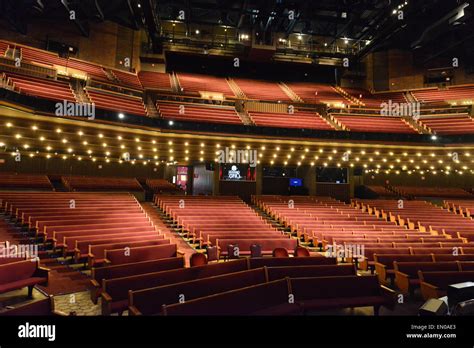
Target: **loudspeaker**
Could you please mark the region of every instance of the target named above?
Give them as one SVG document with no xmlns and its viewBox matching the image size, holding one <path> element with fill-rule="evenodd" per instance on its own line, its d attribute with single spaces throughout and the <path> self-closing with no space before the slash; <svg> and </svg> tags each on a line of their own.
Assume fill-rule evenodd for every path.
<svg viewBox="0 0 474 348">
<path fill-rule="evenodd" d="M 474 299 L 474 282 L 470 281 L 466 282 L 454 284 L 449 285 L 447 291 L 448 302 L 450 309 L 454 306 L 463 301 Z"/>
<path fill-rule="evenodd" d="M 474 299 L 466 301 L 464 301 L 457 304 L 454 309 L 452 315 L 455 316 L 474 316 Z"/>
<path fill-rule="evenodd" d="M 419 310 L 419 315 L 422 316 L 442 316 L 447 315 L 448 311 L 448 307 L 446 303 L 444 301 L 437 299 L 429 299 L 429 300 L 425 302 L 421 308 Z"/>
</svg>

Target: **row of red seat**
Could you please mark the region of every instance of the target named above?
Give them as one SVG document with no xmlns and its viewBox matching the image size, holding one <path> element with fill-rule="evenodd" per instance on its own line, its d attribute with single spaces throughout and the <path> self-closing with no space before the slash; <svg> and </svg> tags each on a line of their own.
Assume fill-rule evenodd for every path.
<svg viewBox="0 0 474 348">
<path fill-rule="evenodd" d="M 275 248 L 283 248 L 292 254 L 297 245 L 297 241 L 284 235 L 273 227 L 241 200 L 237 197 L 230 196 L 212 197 L 198 197 L 188 196 L 184 197 L 174 196 L 165 196 L 155 195 L 155 204 L 181 227 L 183 233 L 187 233 L 189 238 L 203 246 L 217 246 L 221 256 L 230 257 L 232 252 L 236 252 L 238 256 L 244 255 L 250 255 L 250 246 L 256 244 L 260 246 L 262 254 L 272 254 Z"/>
<path fill-rule="evenodd" d="M 107 110 L 117 111 L 143 116 L 147 116 L 147 111 L 145 106 L 141 97 L 133 96 L 127 94 L 112 92 L 94 88 L 86 87 L 85 91 L 91 101 L 99 108 Z"/>
<path fill-rule="evenodd" d="M 428 89 L 416 90 L 411 92 L 414 97 L 421 103 L 446 104 L 451 101 L 474 101 L 474 85 L 467 86 L 451 86 L 445 89 L 441 89 L 433 88 Z"/>
<path fill-rule="evenodd" d="M 170 75 L 166 73 L 153 72 L 149 71 L 141 71 L 138 73 L 138 77 L 142 86 L 146 89 L 171 90 L 171 84 Z"/>
<path fill-rule="evenodd" d="M 101 177 L 79 176 L 64 176 L 61 178 L 63 185 L 71 191 L 111 191 L 109 190 L 118 191 L 143 191 L 143 188 L 140 184 L 136 178 L 121 178 Z"/>
<path fill-rule="evenodd" d="M 375 108 L 380 109 L 382 104 L 391 101 L 394 103 L 407 103 L 406 99 L 403 92 L 377 93 L 371 93 L 365 89 L 355 88 L 347 88 L 345 87 L 341 89 L 350 95 L 350 96 L 359 100 L 362 106 L 365 106 L 371 108 Z"/>
<path fill-rule="evenodd" d="M 216 93 L 220 93 L 226 97 L 234 98 L 235 96 L 232 90 L 227 82 L 225 78 L 206 75 L 186 73 L 177 73 L 176 75 L 180 86 L 183 92 L 187 94 L 199 94 L 199 92 L 211 91 Z"/>
<path fill-rule="evenodd" d="M 0 197 L 1 201 L 1 209 L 13 217 L 20 223 L 35 231 L 36 236 L 46 241 L 50 241 L 56 250 L 62 249 L 65 256 L 72 255 L 77 262 L 82 261 L 88 262 L 89 266 L 106 263 L 109 257 L 106 251 L 119 249 L 117 258 L 110 257 L 112 263 L 124 263 L 121 257 L 125 256 L 125 260 L 133 262 L 132 257 L 128 258 L 123 248 L 153 247 L 158 246 L 171 245 L 169 240 L 165 238 L 149 219 L 140 205 L 133 196 L 128 194 L 62 193 L 1 193 Z"/>
<path fill-rule="evenodd" d="M 386 196 L 396 196 L 396 194 L 395 193 L 384 186 L 382 185 L 365 185 L 367 188 L 376 194 L 383 197 Z"/>
<path fill-rule="evenodd" d="M 174 103 L 157 101 L 157 108 L 163 118 L 171 120 L 176 120 L 200 122 L 225 123 L 226 124 L 243 124 L 234 107 L 218 106 L 214 106 L 201 104 L 183 103 Z"/>
<path fill-rule="evenodd" d="M 383 220 L 354 208 L 342 202 L 326 197 L 310 197 L 292 196 L 288 197 L 276 196 L 254 196 L 253 200 L 260 208 L 296 233 L 298 237 L 314 244 L 323 246 L 337 242 L 345 242 L 378 243 L 386 241 L 411 242 L 422 242 L 433 237 L 426 233 L 419 233 L 419 231 L 411 231 L 394 223 Z"/>
<path fill-rule="evenodd" d="M 41 189 L 50 190 L 53 188 L 49 179 L 46 175 L 15 174 L 11 173 L 0 173 L 0 187 L 4 188 L 13 189 Z"/>
<path fill-rule="evenodd" d="M 353 202 L 363 209 L 379 216 L 383 216 L 403 226 L 407 226 L 410 228 L 417 228 L 422 231 L 428 231 L 440 235 L 448 235 L 453 237 L 464 238 L 474 242 L 474 221 L 457 214 L 454 214 L 448 210 L 424 201 L 410 201 L 406 200 L 402 201 L 402 206 L 397 200 L 357 200 Z"/>
<path fill-rule="evenodd" d="M 76 102 L 76 97 L 69 83 L 59 81 L 50 79 L 44 79 L 11 73 L 3 73 L 4 77 L 7 81 L 7 83 L 12 85 L 15 91 L 28 95 L 53 100 L 66 100 L 72 102 Z"/>
<path fill-rule="evenodd" d="M 434 133 L 442 135 L 461 134 L 470 134 L 474 133 L 474 123 L 473 118 L 466 114 L 456 114 L 452 116 L 423 116 L 419 118 L 419 122 L 423 125 L 427 127 Z"/>
<path fill-rule="evenodd" d="M 375 132 L 411 134 L 419 134 L 413 127 L 400 117 L 379 116 L 363 115 L 354 115 L 337 113 L 333 113 L 332 116 L 335 120 L 347 130 L 355 132 Z"/>
<path fill-rule="evenodd" d="M 295 110 L 294 113 L 272 113 L 253 111 L 249 112 L 249 116 L 257 126 L 279 127 L 288 128 L 300 128 L 324 130 L 335 130 L 332 126 L 316 112 L 303 111 Z"/>
<path fill-rule="evenodd" d="M 21 59 L 42 64 L 47 64 L 51 66 L 58 66 L 67 69 L 75 69 L 87 74 L 90 77 L 95 80 L 110 81 L 102 66 L 94 63 L 80 60 L 73 58 L 64 58 L 60 57 L 55 53 L 42 50 L 21 45 L 16 47 L 21 49 Z"/>
<path fill-rule="evenodd" d="M 179 192 L 180 190 L 173 184 L 167 180 L 165 179 L 146 179 L 146 184 L 153 192 L 158 193 L 175 192 Z"/>
<path fill-rule="evenodd" d="M 140 80 L 137 74 L 135 73 L 128 72 L 121 70 L 111 70 L 111 72 L 114 76 L 120 83 L 121 85 L 130 87 L 135 89 L 142 90 L 143 88 L 141 84 Z"/>
<path fill-rule="evenodd" d="M 463 198 L 469 198 L 473 197 L 471 193 L 461 188 L 447 187 L 432 187 L 412 186 L 398 185 L 394 187 L 394 191 L 395 190 L 405 197 L 442 197 Z"/>
<path fill-rule="evenodd" d="M 277 82 L 264 81 L 260 80 L 255 80 L 239 78 L 234 78 L 233 81 L 238 85 L 240 89 L 248 99 L 261 100 L 277 101 L 286 102 L 291 102 L 292 100 L 284 91 Z"/>
<path fill-rule="evenodd" d="M 447 209 L 457 214 L 459 214 L 468 218 L 472 218 L 474 214 L 474 201 L 469 199 L 468 200 L 452 199 L 448 199 L 443 201 L 443 206 Z"/>
</svg>

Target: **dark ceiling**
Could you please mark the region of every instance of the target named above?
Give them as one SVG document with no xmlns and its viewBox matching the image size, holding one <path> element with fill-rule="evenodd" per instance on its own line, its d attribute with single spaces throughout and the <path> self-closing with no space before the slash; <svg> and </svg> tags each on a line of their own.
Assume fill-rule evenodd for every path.
<svg viewBox="0 0 474 348">
<path fill-rule="evenodd" d="M 84 0 L 0 0 L 0 16 L 16 30 L 27 35 L 29 22 L 40 16 L 67 21 L 71 10 L 75 11 L 76 18 L 72 21 L 82 35 L 89 36 L 89 23 L 110 20 L 135 29 L 145 28 L 149 34 L 151 45 L 161 45 L 161 27 L 165 21 L 177 20 L 187 25 L 229 26 L 243 32 L 282 33 L 286 35 L 298 33 L 324 37 L 326 41 L 332 42 L 338 39 L 347 38 L 350 45 L 357 46 L 357 54 L 361 56 L 371 51 L 384 49 L 388 47 L 410 49 L 415 50 L 424 64 L 435 58 L 456 55 L 474 61 L 474 26 L 472 13 L 474 9 L 474 0 L 284 0 Z M 184 19 L 180 18 L 180 11 L 184 11 L 185 15 Z M 398 10 L 403 11 L 401 20 Z"/>
</svg>

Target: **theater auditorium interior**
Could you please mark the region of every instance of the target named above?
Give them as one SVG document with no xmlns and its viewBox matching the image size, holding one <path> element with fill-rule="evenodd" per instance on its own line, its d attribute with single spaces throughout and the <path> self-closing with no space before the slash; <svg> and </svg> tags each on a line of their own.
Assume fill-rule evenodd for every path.
<svg viewBox="0 0 474 348">
<path fill-rule="evenodd" d="M 462 316 L 474 314 L 474 2 L 466 0 L 320 0 L 316 1 L 254 0 L 82 0 L 4 0 L 0 2 L 0 316 L 133 316 L 344 316 L 348 317 L 427 316 Z"/>
</svg>

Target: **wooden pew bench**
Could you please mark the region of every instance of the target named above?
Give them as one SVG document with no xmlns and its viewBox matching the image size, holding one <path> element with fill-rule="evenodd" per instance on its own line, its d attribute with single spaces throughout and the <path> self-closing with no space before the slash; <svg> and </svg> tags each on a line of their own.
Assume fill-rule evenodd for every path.
<svg viewBox="0 0 474 348">
<path fill-rule="evenodd" d="M 267 282 L 266 272 L 264 268 L 249 270 L 188 281 L 177 283 L 170 285 L 129 292 L 129 311 L 130 315 L 153 315 L 160 314 L 162 310 L 162 306 L 176 303 L 185 302 L 198 298 L 259 284 Z"/>
<path fill-rule="evenodd" d="M 78 263 L 80 259 L 87 258 L 87 264 L 89 268 L 98 265 L 103 265 L 106 261 L 106 250 L 111 250 L 130 248 L 130 255 L 135 248 L 144 247 L 159 246 L 166 245 L 170 245 L 170 240 L 159 238 L 156 236 L 140 236 L 142 237 L 130 238 L 125 240 L 115 241 L 116 242 L 110 240 L 104 244 L 90 244 L 90 242 L 85 243 L 87 248 L 87 253 L 81 253 L 77 248 L 75 256 Z M 127 263 L 145 261 L 148 259 L 157 259 L 162 257 L 149 258 L 146 254 L 149 249 L 145 249 L 146 253 L 140 257 L 143 259 L 129 262 L 124 262 Z M 152 257 L 150 252 L 149 257 Z"/>
<path fill-rule="evenodd" d="M 376 276 L 341 276 L 337 277 L 298 278 L 290 279 L 291 292 L 294 296 L 295 302 L 300 304 L 304 309 L 305 313 L 316 310 L 324 310 L 338 308 L 349 308 L 370 306 L 374 308 L 374 315 L 378 315 L 379 310 L 382 305 L 392 309 L 395 302 L 395 292 L 379 284 Z"/>
<path fill-rule="evenodd" d="M 243 271 L 248 269 L 247 260 L 241 259 L 227 262 L 210 264 L 202 266 L 158 272 L 144 274 L 113 279 L 104 279 L 102 282 L 102 315 L 109 315 L 112 313 L 120 313 L 127 309 L 128 303 L 128 290 L 137 290 L 172 284 L 175 283 L 203 278 L 229 273 Z"/>
<path fill-rule="evenodd" d="M 418 275 L 418 271 L 428 272 L 437 271 L 459 271 L 459 262 L 455 261 L 437 262 L 404 262 L 394 261 L 395 283 L 398 288 L 405 295 L 409 294 L 412 295 L 415 288 L 419 287 L 420 283 Z"/>
<path fill-rule="evenodd" d="M 0 265 L 0 293 L 4 293 L 21 288 L 28 287 L 28 296 L 31 297 L 33 289 L 35 285 L 47 285 L 48 281 L 49 270 L 40 267 L 38 261 L 26 260 L 3 264 Z"/>
<path fill-rule="evenodd" d="M 403 262 L 433 262 L 432 255 L 422 254 L 424 255 L 409 255 L 387 254 L 374 254 L 374 266 L 379 280 L 381 284 L 387 285 L 392 283 L 395 276 L 394 265 L 394 261 Z"/>
<path fill-rule="evenodd" d="M 464 271 L 460 272 L 452 271 L 428 272 L 418 271 L 421 292 L 424 300 L 427 300 L 431 298 L 438 298 L 446 296 L 448 285 L 455 284 L 470 281 L 474 281 L 474 271 Z"/>
<path fill-rule="evenodd" d="M 183 257 L 171 257 L 173 258 L 168 258 L 124 264 L 112 266 L 98 267 L 100 268 L 93 267 L 91 271 L 91 281 L 90 293 L 92 301 L 95 305 L 102 291 L 102 281 L 112 279 L 125 277 L 149 273 L 159 272 L 167 270 L 179 269 L 185 267 L 185 261 Z"/>
<path fill-rule="evenodd" d="M 301 307 L 297 304 L 289 303 L 288 298 L 288 284 L 287 280 L 278 280 L 275 281 L 231 291 L 199 298 L 182 303 L 167 305 L 163 306 L 163 314 L 167 316 L 184 316 L 188 315 L 197 316 L 228 316 L 251 315 L 296 315 L 301 314 Z"/>
<path fill-rule="evenodd" d="M 174 257 L 183 255 L 178 250 L 176 244 L 168 244 L 164 245 L 158 245 L 138 247 L 115 249 L 109 250 L 105 249 L 105 258 L 104 263 L 108 265 L 116 265 L 128 263 L 159 259 Z"/>
</svg>

